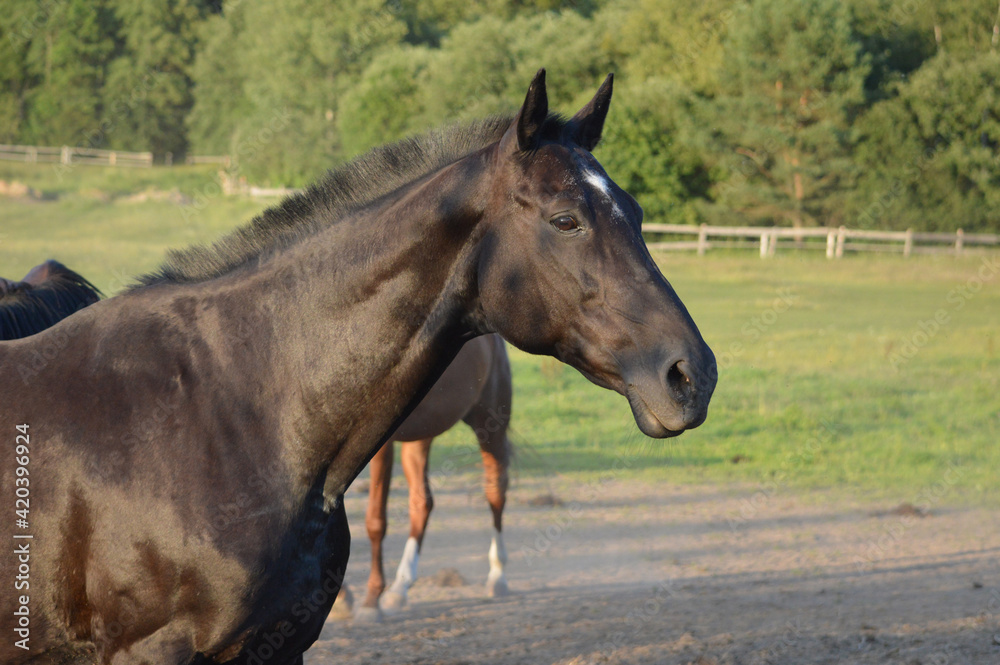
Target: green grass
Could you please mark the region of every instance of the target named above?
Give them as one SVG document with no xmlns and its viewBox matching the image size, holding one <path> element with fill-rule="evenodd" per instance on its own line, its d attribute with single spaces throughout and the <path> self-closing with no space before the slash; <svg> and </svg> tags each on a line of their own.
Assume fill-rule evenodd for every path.
<svg viewBox="0 0 1000 665">
<path fill-rule="evenodd" d="M 753 253 L 717 253 L 700 258 L 685 253 L 656 256 L 720 360 L 720 379 L 706 424 L 673 440 L 652 441 L 638 433 L 624 398 L 593 386 L 574 371 L 553 361 L 512 351 L 515 377 L 514 429 L 519 446 L 518 473 L 531 475 L 561 472 L 583 480 L 613 471 L 617 478 L 640 478 L 671 483 L 726 483 L 768 488 L 831 489 L 852 494 L 918 502 L 943 491 L 948 500 L 998 505 L 1000 464 L 1000 273 L 976 282 L 1000 257 L 942 257 L 849 256 L 834 262 L 815 254 L 787 252 L 764 262 Z M 18 277 L 44 258 L 57 257 L 113 294 L 130 276 L 154 267 L 166 249 L 213 238 L 261 209 L 267 203 L 211 195 L 190 207 L 164 201 L 128 202 L 127 193 L 177 188 L 192 198 L 211 191 L 211 169 L 158 169 L 134 171 L 78 167 L 60 182 L 52 178 L 52 167 L 0 166 L 0 179 L 18 179 L 59 197 L 55 202 L 0 201 L 0 276 Z M 434 459 L 468 460 L 470 468 L 477 458 L 468 429 L 456 428 L 436 444 Z M 920 337 L 921 329 L 941 309 L 948 319 L 932 336 Z M 917 335 L 918 348 L 908 349 L 903 342 Z M 971 282 L 976 292 L 960 293 Z"/>
<path fill-rule="evenodd" d="M 766 487 L 837 488 L 860 494 L 892 496 L 915 502 L 942 489 L 971 502 L 997 502 L 1000 452 L 1000 365 L 996 350 L 1000 328 L 1000 273 L 956 311 L 947 294 L 976 275 L 984 258 L 902 258 L 855 256 L 832 262 L 815 255 L 784 254 L 765 262 L 750 253 L 742 255 L 658 255 L 658 260 L 719 357 L 720 379 L 706 424 L 673 440 L 650 441 L 637 432 L 623 398 L 591 386 L 571 369 L 515 352 L 515 427 L 528 453 L 520 464 L 526 472 L 560 469 L 597 472 L 624 465 L 632 473 L 669 482 L 720 482 L 763 483 Z M 891 363 L 905 338 L 913 336 L 941 308 L 951 317 L 907 362 Z M 792 304 L 780 314 L 774 306 L 784 295 Z"/>
<path fill-rule="evenodd" d="M 209 241 L 253 216 L 275 200 L 255 200 L 220 195 L 211 167 L 128 169 L 76 165 L 68 172 L 59 171 L 59 165 L 25 165 L 0 162 L 0 180 L 15 180 L 30 185 L 55 201 L 0 200 L 0 276 L 17 279 L 45 258 L 55 258 L 84 275 L 108 295 L 121 289 L 134 275 L 157 266 L 168 249 Z M 183 197 L 183 204 L 155 197 L 176 191 Z M 148 201 L 134 200 L 143 194 L 154 194 Z"/>
</svg>

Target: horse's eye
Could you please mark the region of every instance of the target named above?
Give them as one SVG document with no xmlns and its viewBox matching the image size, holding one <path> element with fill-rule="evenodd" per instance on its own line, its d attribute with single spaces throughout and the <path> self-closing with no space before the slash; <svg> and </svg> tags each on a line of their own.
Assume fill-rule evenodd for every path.
<svg viewBox="0 0 1000 665">
<path fill-rule="evenodd" d="M 551 220 L 551 224 L 558 230 L 562 232 L 571 232 L 580 228 L 577 222 L 572 216 L 566 215 L 562 215 Z"/>
</svg>

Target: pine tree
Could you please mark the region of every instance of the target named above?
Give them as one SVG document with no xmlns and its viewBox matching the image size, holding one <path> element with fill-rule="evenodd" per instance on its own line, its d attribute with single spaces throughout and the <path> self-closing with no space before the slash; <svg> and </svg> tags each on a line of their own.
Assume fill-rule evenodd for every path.
<svg viewBox="0 0 1000 665">
<path fill-rule="evenodd" d="M 855 125 L 858 137 L 857 161 L 863 175 L 848 208 L 851 224 L 864 227 L 928 230 L 987 230 L 996 228 L 996 213 L 1000 205 L 1000 55 L 968 52 L 957 57 L 943 52 L 926 62 L 911 78 L 897 87 L 898 95 L 873 106 Z"/>
<path fill-rule="evenodd" d="M 123 46 L 118 56 L 110 65 L 107 83 L 102 90 L 104 103 L 103 124 L 103 139 L 108 146 L 134 150 L 149 150 L 157 154 L 186 152 L 187 144 L 185 118 L 192 106 L 190 69 L 195 55 L 199 26 L 208 14 L 211 6 L 202 0 L 148 0 L 138 3 L 127 0 L 116 0 L 115 11 L 122 25 Z"/>
<path fill-rule="evenodd" d="M 802 225 L 840 223 L 843 196 L 854 178 L 850 127 L 853 119 L 867 101 L 865 84 L 872 68 L 855 25 L 850 7 L 836 0 L 807 0 L 791 3 L 780 0 L 763 0 L 743 8 L 733 22 L 726 45 L 727 67 L 722 81 L 723 91 L 716 101 L 720 164 L 728 174 L 714 192 L 726 215 L 727 210 L 750 222 Z"/>
<path fill-rule="evenodd" d="M 196 67 L 196 110 L 189 122 L 198 137 L 195 148 L 227 144 L 241 174 L 259 182 L 267 181 L 301 185 L 314 179 L 342 158 L 343 151 L 336 129 L 340 98 L 377 52 L 400 44 L 407 31 L 396 10 L 381 0 L 319 2 L 315 0 L 263 1 L 240 4 L 235 12 L 224 10 L 223 17 L 229 23 L 229 33 L 209 42 Z M 211 102 L 218 94 L 212 83 L 222 78 L 227 90 L 241 89 L 236 101 L 216 107 Z M 235 68 L 238 73 L 215 74 L 223 67 Z"/>
<path fill-rule="evenodd" d="M 0 0 L 0 143 L 16 143 L 20 141 L 26 117 L 26 96 L 31 80 L 27 64 L 27 56 L 32 37 L 36 29 L 33 13 L 38 9 L 14 0 Z"/>
<path fill-rule="evenodd" d="M 13 91 L 23 112 L 19 134 L 23 142 L 47 145 L 80 145 L 92 133 L 99 130 L 101 103 L 99 91 L 106 77 L 107 63 L 115 48 L 116 21 L 108 5 L 104 1 L 68 0 L 62 3 L 39 5 L 15 13 L 14 29 L 9 33 L 8 47 L 14 50 L 15 62 L 21 62 L 21 75 L 13 77 L 17 86 Z"/>
</svg>

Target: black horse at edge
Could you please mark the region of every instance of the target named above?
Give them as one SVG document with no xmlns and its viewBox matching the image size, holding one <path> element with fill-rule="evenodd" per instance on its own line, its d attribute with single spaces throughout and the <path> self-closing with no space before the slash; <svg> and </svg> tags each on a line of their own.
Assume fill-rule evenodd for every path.
<svg viewBox="0 0 1000 665">
<path fill-rule="evenodd" d="M 99 301 L 103 294 L 88 280 L 56 260 L 48 260 L 31 269 L 19 282 L 0 277 L 0 340 L 20 339 L 41 332 L 81 309 Z"/>
</svg>

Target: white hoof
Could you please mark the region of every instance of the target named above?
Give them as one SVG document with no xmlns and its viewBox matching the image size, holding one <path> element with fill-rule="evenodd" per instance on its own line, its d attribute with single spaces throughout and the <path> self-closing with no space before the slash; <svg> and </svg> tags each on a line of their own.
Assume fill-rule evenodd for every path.
<svg viewBox="0 0 1000 665">
<path fill-rule="evenodd" d="M 391 589 L 383 593 L 380 599 L 380 608 L 387 613 L 393 613 L 401 611 L 407 605 L 407 598 L 405 593 L 400 593 Z"/>
<path fill-rule="evenodd" d="M 497 598 L 506 596 L 510 594 L 510 591 L 504 578 L 500 578 L 495 580 L 488 580 L 486 586 L 487 596 L 491 598 Z"/>
<path fill-rule="evenodd" d="M 354 617 L 353 622 L 361 624 L 371 624 L 382 623 L 383 619 L 381 611 L 377 608 L 363 606 L 356 609 L 354 613 Z"/>
<path fill-rule="evenodd" d="M 503 597 L 509 594 L 509 590 L 504 573 L 504 566 L 508 560 L 501 532 L 495 530 L 488 555 L 490 566 L 486 587 L 487 595 L 491 598 Z"/>
</svg>

